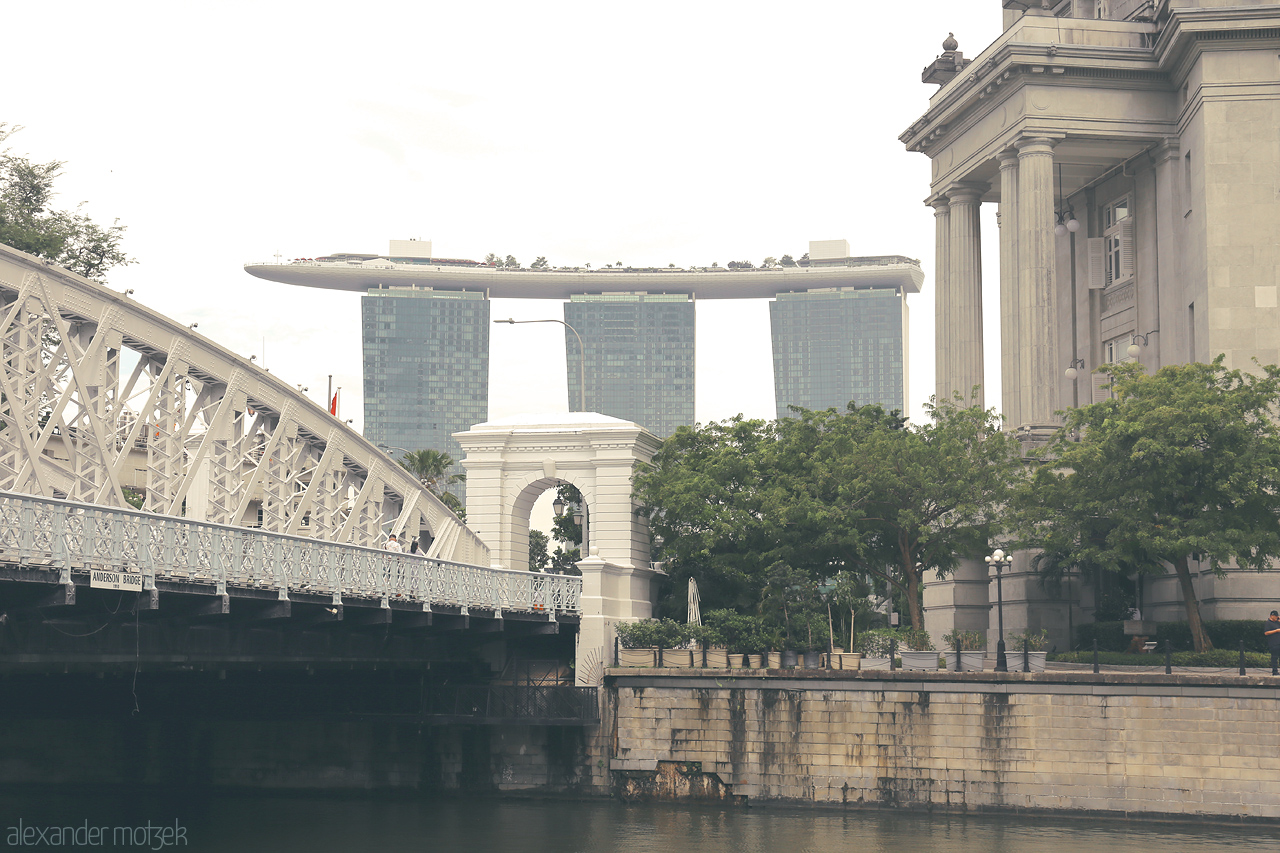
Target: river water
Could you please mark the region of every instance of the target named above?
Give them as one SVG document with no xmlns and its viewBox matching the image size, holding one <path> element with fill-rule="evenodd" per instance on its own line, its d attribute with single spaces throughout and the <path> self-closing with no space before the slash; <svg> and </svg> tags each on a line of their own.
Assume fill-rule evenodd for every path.
<svg viewBox="0 0 1280 853">
<path fill-rule="evenodd" d="M 1250 827 L 1006 816 L 949 816 L 910 812 L 840 811 L 786 808 L 714 808 L 665 804 L 629 805 L 608 801 L 497 799 L 432 799 L 197 795 L 161 798 L 134 798 L 111 792 L 31 793 L 0 792 L 0 848 L 129 850 L 178 848 L 209 853 L 350 853 L 354 851 L 440 851 L 450 853 L 685 853 L 808 853 L 812 851 L 855 851 L 863 853 L 1196 853 L 1271 849 L 1280 844 L 1280 827 Z M 82 830 L 63 837 L 54 834 L 59 826 Z M 96 842 L 86 830 L 101 829 Z"/>
</svg>

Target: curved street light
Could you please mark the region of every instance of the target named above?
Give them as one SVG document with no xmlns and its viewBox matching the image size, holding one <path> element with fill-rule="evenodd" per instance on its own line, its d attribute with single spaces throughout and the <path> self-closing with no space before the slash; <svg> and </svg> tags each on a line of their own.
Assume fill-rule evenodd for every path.
<svg viewBox="0 0 1280 853">
<path fill-rule="evenodd" d="M 580 349 L 580 412 L 586 412 L 585 399 L 585 350 L 582 339 L 576 329 L 568 323 L 562 320 L 550 319 L 529 320 L 517 321 L 513 319 L 501 319 L 492 321 L 496 324 L 558 323 L 573 332 L 578 341 Z"/>
</svg>

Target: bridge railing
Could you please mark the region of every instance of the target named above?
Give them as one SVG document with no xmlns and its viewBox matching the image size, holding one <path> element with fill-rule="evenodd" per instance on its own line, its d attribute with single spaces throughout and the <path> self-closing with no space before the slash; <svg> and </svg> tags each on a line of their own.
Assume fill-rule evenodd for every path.
<svg viewBox="0 0 1280 853">
<path fill-rule="evenodd" d="M 144 590 L 154 589 L 157 580 L 209 585 L 216 594 L 226 594 L 228 587 L 274 589 L 284 601 L 290 591 L 327 594 L 338 604 L 344 598 L 358 598 L 449 606 L 547 614 L 580 612 L 581 578 L 488 568 L 294 536 L 10 492 L 0 491 L 0 561 L 59 571 L 61 583 L 72 583 L 72 573 L 99 570 L 141 575 Z"/>
</svg>

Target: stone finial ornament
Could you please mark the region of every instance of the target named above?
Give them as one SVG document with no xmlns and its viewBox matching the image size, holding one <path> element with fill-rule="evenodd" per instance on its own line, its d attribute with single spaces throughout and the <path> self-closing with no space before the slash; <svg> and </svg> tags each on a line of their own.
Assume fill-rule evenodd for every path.
<svg viewBox="0 0 1280 853">
<path fill-rule="evenodd" d="M 943 50 L 948 52 L 958 50 L 958 42 L 954 37 L 954 33 L 949 33 L 947 37 L 942 44 Z"/>
</svg>

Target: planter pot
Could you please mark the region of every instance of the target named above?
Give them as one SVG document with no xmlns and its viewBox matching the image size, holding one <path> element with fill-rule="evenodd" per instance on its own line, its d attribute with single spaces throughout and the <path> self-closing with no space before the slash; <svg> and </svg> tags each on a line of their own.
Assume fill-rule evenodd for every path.
<svg viewBox="0 0 1280 853">
<path fill-rule="evenodd" d="M 937 671 L 939 654 L 935 651 L 917 651 L 903 650 L 898 652 L 902 661 L 903 669 L 908 670 L 920 670 Z"/>
<path fill-rule="evenodd" d="M 705 651 L 705 664 L 706 668 L 726 669 L 730 667 L 729 653 L 723 649 L 709 649 Z M 702 652 L 694 652 L 699 665 L 702 665 Z"/>
<path fill-rule="evenodd" d="M 747 660 L 747 666 L 752 669 L 759 669 L 763 668 L 763 657 L 759 654 L 750 654 L 745 656 Z"/>
<path fill-rule="evenodd" d="M 960 665 L 957 669 L 956 652 L 953 650 L 943 653 L 947 663 L 947 669 L 951 671 L 982 671 L 984 666 L 985 652 L 980 650 L 966 650 L 960 652 Z"/>
<path fill-rule="evenodd" d="M 1047 651 L 1031 651 L 1027 652 L 1029 668 L 1024 668 L 1023 654 L 1021 650 L 1015 651 L 1006 651 L 1006 658 L 1009 672 L 1044 672 L 1046 667 Z"/>
<path fill-rule="evenodd" d="M 662 666 L 665 668 L 690 668 L 694 665 L 693 660 L 694 651 L 684 649 L 676 650 L 668 649 L 664 649 Z M 700 663 L 700 651 L 698 654 Z"/>
<path fill-rule="evenodd" d="M 822 667 L 822 653 L 815 651 L 807 651 L 803 653 L 803 665 L 805 669 L 816 669 Z"/>
<path fill-rule="evenodd" d="M 858 653 L 834 653 L 829 656 L 829 664 L 831 669 L 841 670 L 858 671 L 861 667 L 862 655 Z"/>
<path fill-rule="evenodd" d="M 886 670 L 890 669 L 890 660 L 886 657 L 867 657 L 863 656 L 860 661 L 860 668 L 863 670 Z"/>
<path fill-rule="evenodd" d="M 619 649 L 618 654 L 618 664 L 622 667 L 654 667 L 656 663 L 656 648 L 641 648 L 639 649 Z"/>
<path fill-rule="evenodd" d="M 799 652 L 792 650 L 783 650 L 780 654 L 780 662 L 779 664 L 781 668 L 796 668 L 799 664 Z"/>
</svg>

